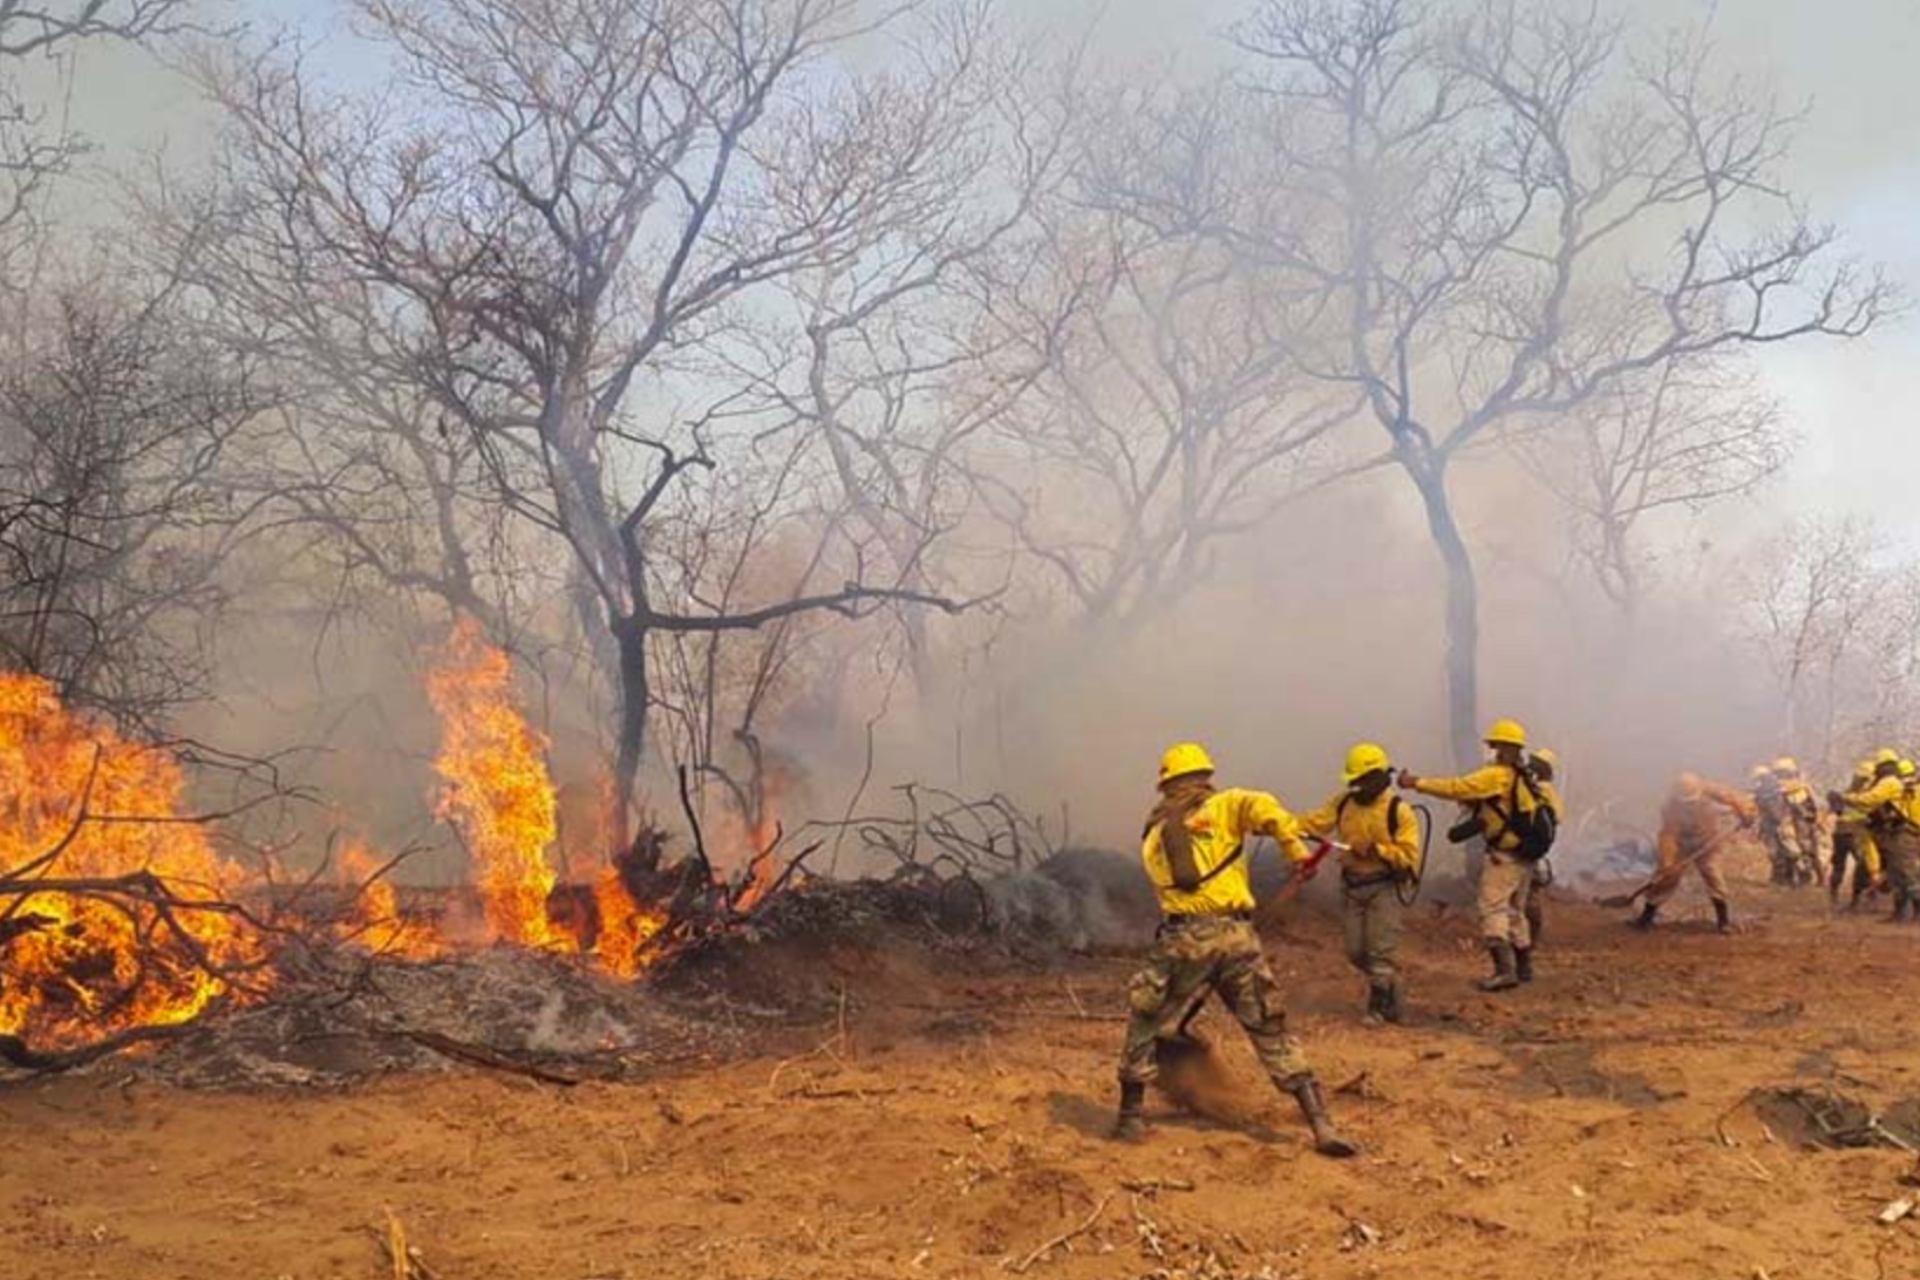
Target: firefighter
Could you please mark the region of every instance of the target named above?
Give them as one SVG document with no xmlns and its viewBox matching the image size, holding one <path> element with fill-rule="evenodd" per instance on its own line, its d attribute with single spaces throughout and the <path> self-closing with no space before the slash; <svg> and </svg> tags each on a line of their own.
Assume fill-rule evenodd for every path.
<svg viewBox="0 0 1920 1280">
<path fill-rule="evenodd" d="M 1902 757 L 1891 748 L 1881 748 L 1871 757 L 1872 777 L 1862 789 L 1828 793 L 1829 805 L 1840 818 L 1852 818 L 1860 824 L 1856 829 L 1857 851 L 1864 861 L 1870 855 L 1873 860 L 1869 864 L 1876 883 L 1884 883 L 1890 854 L 1888 842 L 1901 823 L 1900 806 L 1907 796 L 1907 786 L 1898 773 Z"/>
<path fill-rule="evenodd" d="M 1731 788 L 1707 781 L 1692 773 L 1682 773 L 1676 781 L 1662 809 L 1658 848 L 1659 869 L 1647 894 L 1641 914 L 1633 923 L 1644 930 L 1653 927 L 1660 907 L 1672 896 L 1689 866 L 1696 871 L 1712 902 L 1717 930 L 1724 934 L 1732 930 L 1726 881 L 1718 865 L 1718 852 L 1732 833 L 1723 824 L 1723 816 L 1731 813 L 1740 829 L 1754 825 L 1758 808 L 1751 798 Z"/>
<path fill-rule="evenodd" d="M 1539 790 L 1522 766 L 1527 734 L 1516 720 L 1499 719 L 1490 727 L 1484 740 L 1493 757 L 1486 766 L 1460 777 L 1425 778 L 1404 769 L 1399 776 L 1400 787 L 1470 806 L 1485 851 L 1477 890 L 1481 932 L 1494 967 L 1492 974 L 1477 985 L 1485 992 L 1506 991 L 1533 979 L 1532 946 L 1526 908 L 1538 853 L 1528 849 L 1525 834 L 1544 805 Z"/>
<path fill-rule="evenodd" d="M 1900 923 L 1910 919 L 1920 924 L 1920 773 L 1912 761 L 1903 759 L 1897 763 L 1895 777 L 1901 781 L 1903 790 L 1900 798 L 1876 811 L 1879 819 L 1874 828 L 1876 842 L 1882 850 L 1885 866 L 1885 878 L 1892 891 L 1893 903 L 1891 922 Z"/>
<path fill-rule="evenodd" d="M 1344 787 L 1319 808 L 1300 816 L 1303 827 L 1311 834 L 1340 842 L 1345 953 L 1350 963 L 1368 979 L 1367 1020 L 1371 1023 L 1402 1021 L 1402 995 L 1396 958 L 1403 910 L 1401 888 L 1420 872 L 1420 833 L 1413 807 L 1392 792 L 1392 768 L 1387 752 L 1376 743 L 1362 742 L 1349 749 L 1343 766 Z"/>
<path fill-rule="evenodd" d="M 1753 768 L 1750 792 L 1757 818 L 1758 834 L 1769 859 L 1769 884 L 1790 885 L 1794 883 L 1795 854 L 1788 846 L 1790 823 L 1785 795 L 1778 775 L 1772 765 L 1762 764 Z"/>
<path fill-rule="evenodd" d="M 1564 825 L 1565 817 L 1564 803 L 1557 786 L 1559 763 L 1557 753 L 1543 747 L 1531 752 L 1526 766 L 1538 786 L 1542 799 L 1554 813 L 1556 826 Z M 1543 936 L 1545 891 L 1552 885 L 1552 867 L 1550 859 L 1544 857 L 1533 863 L 1533 873 L 1525 908 L 1531 945 L 1537 948 Z"/>
<path fill-rule="evenodd" d="M 1792 838 L 1793 858 L 1790 867 L 1790 881 L 1795 887 L 1818 883 L 1825 873 L 1820 851 L 1821 829 L 1818 800 L 1802 776 L 1797 762 L 1791 757 L 1782 757 L 1772 763 L 1771 770 L 1778 782 L 1784 811 L 1786 829 Z"/>
<path fill-rule="evenodd" d="M 1840 890 L 1847 877 L 1848 865 L 1852 863 L 1852 887 L 1848 910 L 1857 910 L 1860 899 L 1869 887 L 1878 887 L 1883 883 L 1882 862 L 1878 846 L 1863 814 L 1847 805 L 1845 796 L 1862 794 L 1874 781 L 1875 763 L 1870 758 L 1857 764 L 1843 793 L 1829 793 L 1829 806 L 1833 821 L 1832 852 L 1828 881 L 1830 904 L 1837 907 Z"/>
<path fill-rule="evenodd" d="M 1159 797 L 1143 829 L 1142 860 L 1164 917 L 1148 960 L 1128 984 L 1130 1012 L 1119 1070 L 1121 1093 L 1116 1137 L 1131 1140 L 1144 1136 L 1144 1089 L 1157 1073 L 1155 1042 L 1173 1030 L 1170 1024 L 1210 993 L 1217 993 L 1244 1028 L 1261 1063 L 1277 1087 L 1294 1098 L 1312 1131 L 1317 1152 L 1334 1157 L 1352 1156 L 1358 1149 L 1337 1132 L 1328 1114 L 1324 1094 L 1295 1039 L 1288 1032 L 1278 986 L 1252 926 L 1253 899 L 1244 842 L 1253 834 L 1274 837 L 1287 860 L 1306 871 L 1312 862 L 1296 820 L 1271 793 L 1239 789 L 1215 790 L 1214 764 L 1202 746 L 1183 742 L 1165 752 L 1159 770 Z"/>
</svg>

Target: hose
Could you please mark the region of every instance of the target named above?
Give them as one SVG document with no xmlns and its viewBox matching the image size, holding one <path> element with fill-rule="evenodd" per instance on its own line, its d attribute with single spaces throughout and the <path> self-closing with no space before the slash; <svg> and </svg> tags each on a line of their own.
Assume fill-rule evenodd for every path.
<svg viewBox="0 0 1920 1280">
<path fill-rule="evenodd" d="M 1433 815 L 1429 807 L 1423 804 L 1414 803 L 1410 806 L 1419 816 L 1421 831 L 1421 845 L 1419 867 L 1410 878 L 1396 880 L 1393 887 L 1395 895 L 1404 909 L 1409 908 L 1417 901 L 1427 867 L 1434 825 Z"/>
</svg>

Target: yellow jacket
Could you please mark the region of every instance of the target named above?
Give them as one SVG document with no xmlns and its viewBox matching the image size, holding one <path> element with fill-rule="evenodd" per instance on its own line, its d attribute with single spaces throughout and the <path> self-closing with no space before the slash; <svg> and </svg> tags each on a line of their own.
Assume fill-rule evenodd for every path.
<svg viewBox="0 0 1920 1280">
<path fill-rule="evenodd" d="M 1205 882 L 1191 893 L 1176 889 L 1157 825 L 1144 836 L 1142 852 L 1143 865 L 1157 893 L 1163 913 L 1170 915 L 1217 914 L 1250 911 L 1254 905 L 1247 857 L 1239 853 L 1247 836 L 1261 834 L 1275 837 L 1288 861 L 1298 864 L 1308 862 L 1312 856 L 1302 840 L 1299 823 L 1272 794 L 1246 789 L 1217 791 L 1193 809 L 1186 821 L 1196 865 Z M 1234 862 L 1216 873 L 1232 857 Z"/>
<path fill-rule="evenodd" d="M 1458 778 L 1420 778 L 1414 788 L 1418 792 L 1441 799 L 1479 805 L 1487 846 L 1496 851 L 1510 851 L 1518 847 L 1519 841 L 1509 827 L 1507 809 L 1509 798 L 1518 787 L 1518 802 L 1523 812 L 1534 807 L 1527 785 L 1517 783 L 1517 769 L 1497 761 Z M 1533 786 L 1544 798 L 1546 793 L 1536 781 Z"/>
<path fill-rule="evenodd" d="M 1882 857 L 1869 827 L 1867 814 L 1851 806 L 1852 799 L 1862 795 L 1875 784 L 1873 779 L 1856 775 L 1841 792 L 1843 804 L 1832 819 L 1835 838 L 1845 835 L 1852 839 L 1856 855 L 1872 880 L 1879 881 L 1882 876 Z"/>
<path fill-rule="evenodd" d="M 1890 776 L 1875 781 L 1863 791 L 1842 793 L 1843 802 L 1847 806 L 1869 815 L 1885 805 L 1900 803 L 1906 792 L 1905 784 L 1898 776 Z"/>
<path fill-rule="evenodd" d="M 1299 816 L 1300 825 L 1313 835 L 1334 838 L 1351 850 L 1342 854 L 1342 867 L 1357 876 L 1372 876 L 1396 870 L 1415 872 L 1419 870 L 1419 823 L 1410 803 L 1396 798 L 1390 789 L 1384 791 L 1370 804 L 1363 804 L 1345 789 L 1334 794 L 1323 806 Z"/>
</svg>

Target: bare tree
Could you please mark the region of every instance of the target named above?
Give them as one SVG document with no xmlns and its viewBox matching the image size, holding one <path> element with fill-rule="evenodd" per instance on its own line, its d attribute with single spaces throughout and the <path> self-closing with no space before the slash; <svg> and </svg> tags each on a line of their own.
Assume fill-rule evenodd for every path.
<svg viewBox="0 0 1920 1280">
<path fill-rule="evenodd" d="M 1857 336 L 1883 317 L 1893 299 L 1886 283 L 1836 259 L 1836 233 L 1808 221 L 1776 177 L 1792 119 L 1750 85 L 1716 76 L 1706 39 L 1679 35 L 1642 54 L 1600 10 L 1490 2 L 1460 22 L 1431 15 L 1413 0 L 1264 0 L 1236 35 L 1272 108 L 1267 133 L 1272 214 L 1219 229 L 1223 240 L 1287 287 L 1317 289 L 1341 336 L 1334 359 L 1313 361 L 1315 375 L 1362 390 L 1397 463 L 1419 494 L 1445 574 L 1449 724 L 1457 757 L 1474 755 L 1478 701 L 1479 584 L 1448 486 L 1452 464 L 1479 441 L 1516 423 L 1571 413 L 1623 383 L 1668 366 L 1811 335 Z"/>
<path fill-rule="evenodd" d="M 1513 434 L 1517 453 L 1530 472 L 1560 500 L 1573 519 L 1573 548 L 1605 595 L 1630 616 L 1644 594 L 1645 557 L 1634 536 L 1646 519 L 1676 508 L 1697 513 L 1717 501 L 1750 493 L 1778 472 L 1788 458 L 1790 442 L 1771 399 L 1757 392 L 1749 379 L 1704 360 L 1667 362 L 1643 377 L 1624 379 L 1552 422 L 1519 425 Z"/>
<path fill-rule="evenodd" d="M 84 152 L 86 143 L 56 118 L 21 85 L 19 71 L 27 57 L 60 60 L 83 44 L 117 40 L 139 42 L 184 31 L 192 0 L 51 0 L 47 3 L 0 0 L 0 299 L 19 306 L 20 296 L 48 251 L 42 216 L 43 203 L 54 182 L 69 172 L 75 159 Z"/>
<path fill-rule="evenodd" d="M 220 573 L 249 512 L 217 479 L 228 449 L 260 408 L 247 361 L 183 337 L 166 295 L 142 303 L 76 290 L 43 302 L 23 359 L 0 371 L 0 655 L 7 666 L 46 677 L 69 704 L 104 710 L 124 724 L 154 730 L 167 710 L 206 692 L 205 643 L 226 596 Z"/>
<path fill-rule="evenodd" d="M 498 502 L 567 548 L 579 612 L 603 642 L 620 691 L 616 776 L 623 817 L 647 738 L 653 641 L 665 635 L 751 630 L 799 612 L 861 613 L 888 601 L 954 607 L 892 567 L 869 578 L 870 560 L 844 556 L 820 588 L 777 591 L 719 613 L 701 608 L 680 567 L 663 561 L 672 500 L 699 477 L 728 474 L 721 453 L 752 435 L 741 385 L 725 376 L 748 332 L 789 319 L 765 299 L 767 285 L 798 273 L 846 271 L 873 247 L 876 227 L 925 215 L 925 183 L 941 163 L 979 20 L 967 13 L 913 36 L 905 74 L 857 75 L 834 51 L 871 31 L 853 0 L 618 0 L 590 7 L 529 6 L 509 0 L 361 0 L 369 29 L 397 58 L 399 89 L 372 107 L 323 92 L 296 59 L 276 50 L 236 63 L 209 60 L 202 74 L 234 125 L 229 173 L 241 183 L 237 204 L 273 221 L 283 278 L 363 283 L 386 350 L 402 354 L 407 383 L 476 448 Z"/>
<path fill-rule="evenodd" d="M 0 0 L 0 55 L 11 56 L 46 53 L 60 45 L 79 40 L 108 37 L 135 41 L 184 29 L 184 15 L 192 0 L 67 0 L 41 4 L 27 3 L 22 0 Z"/>
<path fill-rule="evenodd" d="M 108 712 L 123 724 L 153 730 L 168 710 L 205 692 L 204 638 L 224 597 L 215 573 L 246 511 L 214 481 L 228 446 L 259 406 L 260 397 L 245 357 L 205 345 L 180 330 L 181 292 L 168 274 L 144 275 L 116 256 L 80 253 L 45 222 L 43 204 L 86 145 L 23 89 L 18 72 L 25 58 L 58 59 L 89 42 L 146 40 L 184 30 L 188 0 L 84 0 L 37 4 L 0 2 L 0 325 L 7 351 L 0 392 L 0 661 L 49 680 L 70 703 Z"/>
<path fill-rule="evenodd" d="M 1115 93 L 1098 106 L 1083 107 L 1074 181 L 1051 208 L 1026 286 L 996 300 L 996 313 L 1018 341 L 1018 357 L 1040 371 L 1033 393 L 1002 418 L 1000 436 L 1012 447 L 986 492 L 1025 550 L 1051 573 L 1088 626 L 1130 626 L 1162 609 L 1208 575 L 1220 544 L 1254 529 L 1290 497 L 1345 472 L 1346 464 L 1330 446 L 1334 432 L 1364 409 L 1359 392 L 1318 384 L 1300 373 L 1297 350 L 1316 339 L 1268 281 L 1241 270 L 1237 254 L 1210 233 L 1244 209 L 1243 115 L 1226 93 L 1154 89 Z"/>
<path fill-rule="evenodd" d="M 1753 635 L 1774 673 L 1781 698 L 1783 741 L 1808 744 L 1817 731 L 1821 756 L 1832 762 L 1847 712 L 1865 680 L 1862 666 L 1876 650 L 1875 623 L 1881 619 L 1890 581 L 1877 562 L 1884 548 L 1870 527 L 1852 520 L 1795 523 L 1744 558 L 1752 567 L 1742 583 L 1752 619 Z"/>
</svg>

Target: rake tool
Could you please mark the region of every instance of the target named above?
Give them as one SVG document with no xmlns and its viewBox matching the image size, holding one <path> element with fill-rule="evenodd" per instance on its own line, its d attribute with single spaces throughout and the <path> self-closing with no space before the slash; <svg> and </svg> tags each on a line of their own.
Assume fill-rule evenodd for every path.
<svg viewBox="0 0 1920 1280">
<path fill-rule="evenodd" d="M 1668 868 L 1657 871 L 1648 881 L 1629 893 L 1604 897 L 1597 900 L 1597 905 L 1610 909 L 1626 908 L 1658 886 L 1669 881 L 1676 881 L 1685 870 L 1695 865 L 1714 852 L 1743 828 L 1737 827 L 1721 832 L 1702 847 Z"/>
</svg>

